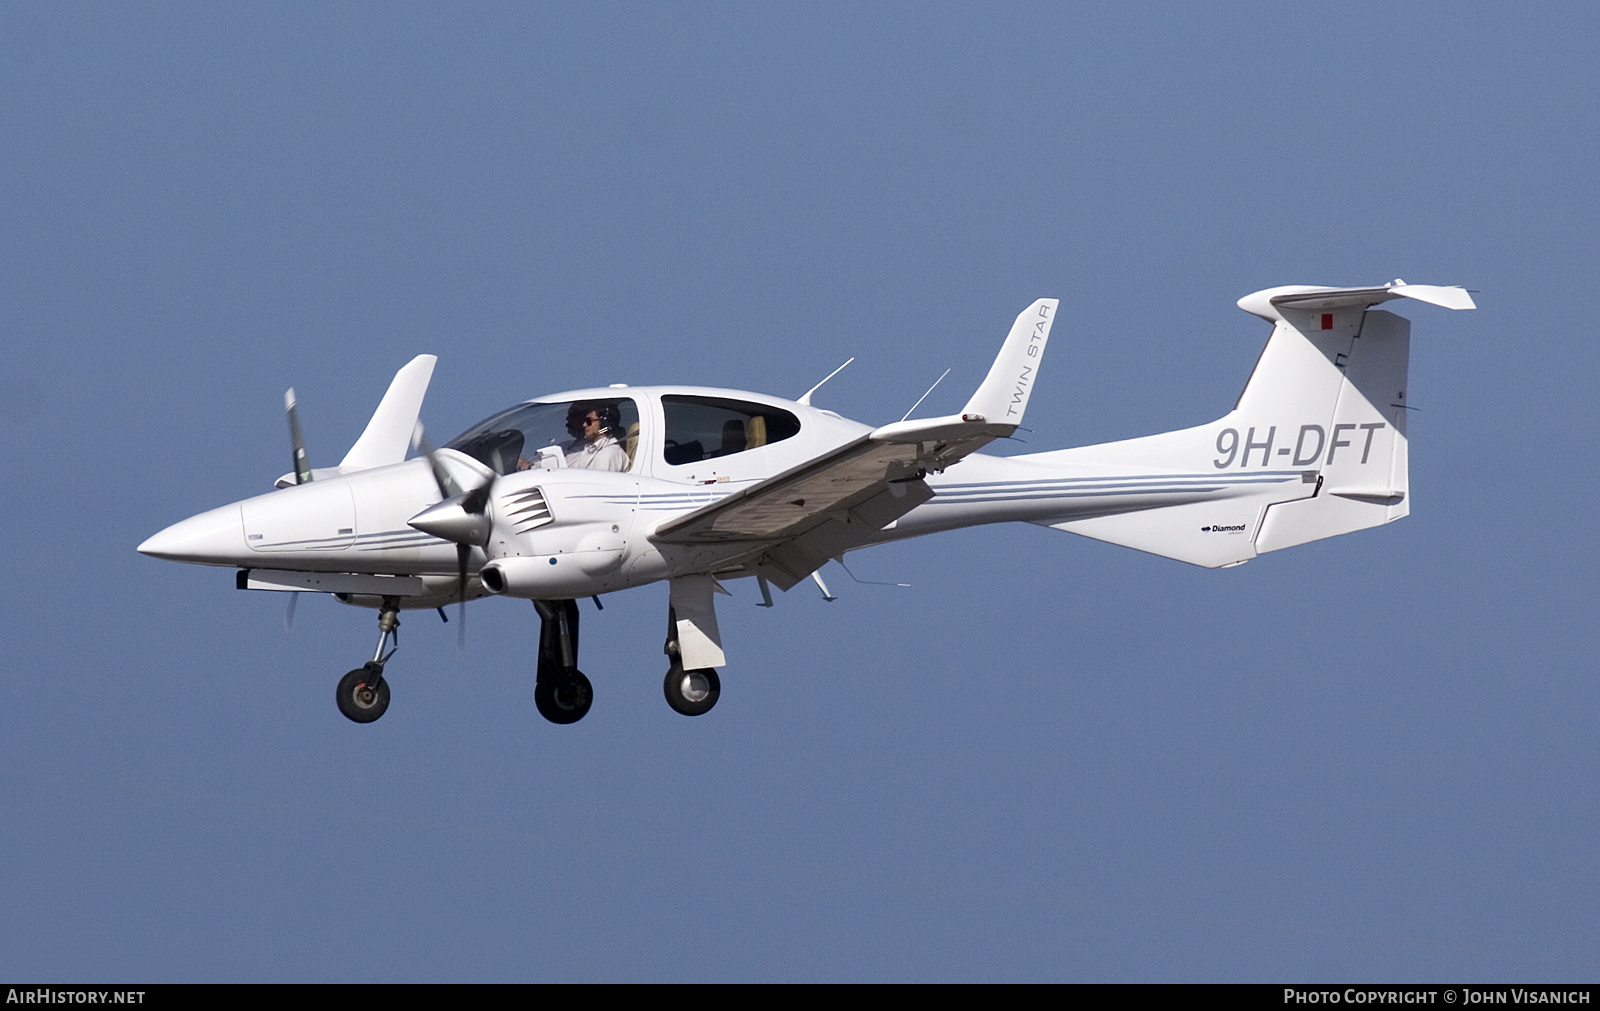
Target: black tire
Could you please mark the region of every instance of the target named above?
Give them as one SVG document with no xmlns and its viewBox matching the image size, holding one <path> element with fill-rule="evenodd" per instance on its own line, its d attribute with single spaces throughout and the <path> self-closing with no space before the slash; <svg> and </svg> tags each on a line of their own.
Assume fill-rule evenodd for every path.
<svg viewBox="0 0 1600 1011">
<path fill-rule="evenodd" d="M 592 686 L 588 678 L 579 671 L 574 670 L 562 675 L 553 675 L 537 681 L 534 690 L 535 704 L 540 714 L 550 722 L 560 725 L 572 724 L 582 719 L 590 709 L 593 699 Z"/>
<path fill-rule="evenodd" d="M 355 722 L 364 724 L 374 722 L 384 714 L 390 702 L 390 688 L 383 676 L 383 666 L 373 663 L 369 663 L 347 673 L 338 684 L 336 699 L 339 710 L 344 716 Z"/>
<path fill-rule="evenodd" d="M 720 694 L 720 681 L 716 671 L 709 668 L 685 671 L 678 663 L 674 662 L 665 676 L 663 690 L 668 704 L 674 711 L 687 716 L 697 716 L 708 712 L 716 703 Z"/>
</svg>

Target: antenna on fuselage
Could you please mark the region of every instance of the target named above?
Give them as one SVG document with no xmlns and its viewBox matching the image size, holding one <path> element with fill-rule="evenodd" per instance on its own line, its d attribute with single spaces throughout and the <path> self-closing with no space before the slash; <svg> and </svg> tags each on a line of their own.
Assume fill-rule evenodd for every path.
<svg viewBox="0 0 1600 1011">
<path fill-rule="evenodd" d="M 951 369 L 947 368 L 944 372 L 912 406 L 900 420 L 904 423 L 916 409 L 937 386 L 950 373 Z"/>
<path fill-rule="evenodd" d="M 811 398 L 814 393 L 846 367 L 854 361 L 854 355 L 842 364 L 798 399 L 797 403 L 807 406 L 811 406 Z"/>
</svg>

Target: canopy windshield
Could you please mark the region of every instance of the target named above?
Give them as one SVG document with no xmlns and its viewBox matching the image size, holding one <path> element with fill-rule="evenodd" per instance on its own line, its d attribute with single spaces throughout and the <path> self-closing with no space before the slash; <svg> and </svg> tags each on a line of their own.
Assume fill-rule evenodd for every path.
<svg viewBox="0 0 1600 1011">
<path fill-rule="evenodd" d="M 474 426 L 446 445 L 472 457 L 501 474 L 536 466 L 541 450 L 551 448 L 570 454 L 583 443 L 585 437 L 581 422 L 583 417 L 590 415 L 606 419 L 604 435 L 626 450 L 630 467 L 637 448 L 639 428 L 637 407 L 631 398 L 603 398 L 579 401 L 523 404 L 500 413 Z"/>
</svg>

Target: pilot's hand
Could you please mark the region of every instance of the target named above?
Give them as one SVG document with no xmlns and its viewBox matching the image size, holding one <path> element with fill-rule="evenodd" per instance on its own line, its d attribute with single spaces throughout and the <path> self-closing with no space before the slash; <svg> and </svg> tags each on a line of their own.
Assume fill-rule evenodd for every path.
<svg viewBox="0 0 1600 1011">
<path fill-rule="evenodd" d="M 517 469 L 520 471 L 524 471 L 529 469 L 533 466 L 533 462 L 524 458 L 520 458 L 517 462 Z"/>
</svg>

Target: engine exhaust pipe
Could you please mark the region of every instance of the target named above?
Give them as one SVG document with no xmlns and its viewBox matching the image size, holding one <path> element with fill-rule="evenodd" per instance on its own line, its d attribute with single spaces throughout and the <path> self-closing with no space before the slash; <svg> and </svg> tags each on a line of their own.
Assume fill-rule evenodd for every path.
<svg viewBox="0 0 1600 1011">
<path fill-rule="evenodd" d="M 479 578 L 484 588 L 488 593 L 496 595 L 503 594 L 507 588 L 507 581 L 504 573 L 497 562 L 492 562 L 480 569 Z"/>
</svg>

